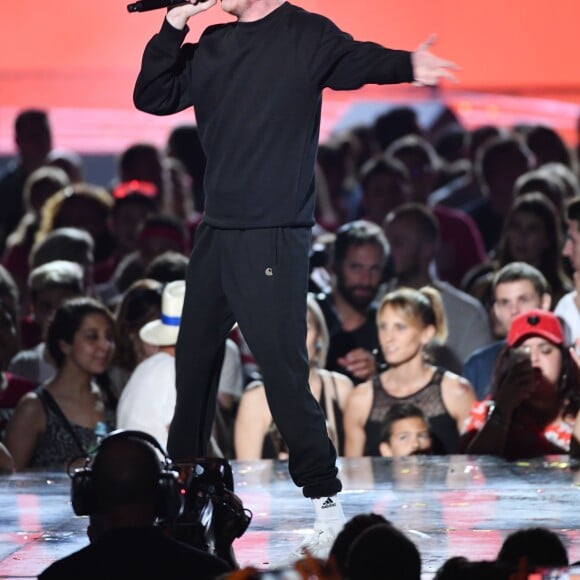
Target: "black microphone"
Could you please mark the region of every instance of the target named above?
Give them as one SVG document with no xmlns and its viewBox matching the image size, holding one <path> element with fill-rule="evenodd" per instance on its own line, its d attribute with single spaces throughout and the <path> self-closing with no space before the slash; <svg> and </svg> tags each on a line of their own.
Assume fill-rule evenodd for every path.
<svg viewBox="0 0 580 580">
<path fill-rule="evenodd" d="M 127 5 L 127 10 L 130 12 L 143 12 L 158 9 L 166 8 L 170 8 L 178 5 L 182 5 L 188 3 L 183 0 L 140 0 L 131 4 Z M 203 0 L 199 0 L 193 4 L 205 1 Z"/>
</svg>

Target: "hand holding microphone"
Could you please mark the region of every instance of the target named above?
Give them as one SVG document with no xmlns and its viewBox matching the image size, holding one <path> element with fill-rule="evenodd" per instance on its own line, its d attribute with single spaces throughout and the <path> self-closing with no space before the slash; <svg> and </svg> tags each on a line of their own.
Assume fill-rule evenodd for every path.
<svg viewBox="0 0 580 580">
<path fill-rule="evenodd" d="M 169 8 L 166 18 L 170 25 L 179 30 L 183 30 L 191 17 L 212 7 L 217 3 L 217 0 L 140 0 L 127 6 L 128 12 L 141 12 L 153 10 L 161 8 Z"/>
<path fill-rule="evenodd" d="M 216 0 L 140 0 L 126 6 L 129 12 L 142 12 L 165 8 L 171 9 L 180 6 L 188 7 L 195 6 L 199 6 L 202 10 L 195 10 L 192 14 L 203 11 L 212 6 L 218 1 Z"/>
</svg>

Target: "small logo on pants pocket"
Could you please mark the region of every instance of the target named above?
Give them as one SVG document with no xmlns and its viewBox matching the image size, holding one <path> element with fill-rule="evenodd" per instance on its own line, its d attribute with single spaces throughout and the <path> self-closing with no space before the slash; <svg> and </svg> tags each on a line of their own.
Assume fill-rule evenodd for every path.
<svg viewBox="0 0 580 580">
<path fill-rule="evenodd" d="M 267 267 L 265 270 L 265 275 L 270 277 L 274 275 L 273 270 L 271 267 Z"/>
</svg>

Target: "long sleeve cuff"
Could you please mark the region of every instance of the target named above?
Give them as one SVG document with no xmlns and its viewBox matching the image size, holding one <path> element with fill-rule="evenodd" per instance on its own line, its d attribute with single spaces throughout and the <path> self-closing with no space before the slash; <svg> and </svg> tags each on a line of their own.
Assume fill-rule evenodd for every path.
<svg viewBox="0 0 580 580">
<path fill-rule="evenodd" d="M 161 28 L 159 32 L 159 36 L 166 42 L 177 43 L 181 44 L 184 40 L 186 36 L 189 31 L 189 27 L 187 25 L 181 30 L 174 27 L 168 22 L 167 18 L 164 18 Z"/>
</svg>

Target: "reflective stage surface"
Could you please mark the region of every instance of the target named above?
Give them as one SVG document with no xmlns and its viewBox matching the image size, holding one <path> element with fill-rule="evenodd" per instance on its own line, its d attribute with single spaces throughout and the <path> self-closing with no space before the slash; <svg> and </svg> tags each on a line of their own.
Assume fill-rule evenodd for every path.
<svg viewBox="0 0 580 580">
<path fill-rule="evenodd" d="M 381 514 L 405 531 L 416 544 L 422 556 L 424 578 L 431 578 L 439 566 L 450 556 L 464 556 L 474 560 L 493 559 L 506 535 L 521 527 L 544 526 L 558 532 L 566 542 L 571 562 L 580 560 L 580 470 L 571 467 L 567 456 L 555 456 L 533 461 L 509 463 L 490 457 L 416 457 L 397 460 L 379 459 L 340 460 L 339 466 L 344 489 L 341 495 L 346 517 L 372 512 Z M 0 477 L 0 578 L 33 578 L 53 561 L 88 544 L 85 531 L 88 518 L 74 516 L 70 504 L 69 477 L 64 473 L 29 472 Z M 256 462 L 233 462 L 236 492 L 254 515 L 249 530 L 234 546 L 240 565 L 251 564 L 262 568 L 278 566 L 309 530 L 313 522 L 312 507 L 290 480 L 285 462 L 260 461 Z"/>
</svg>

